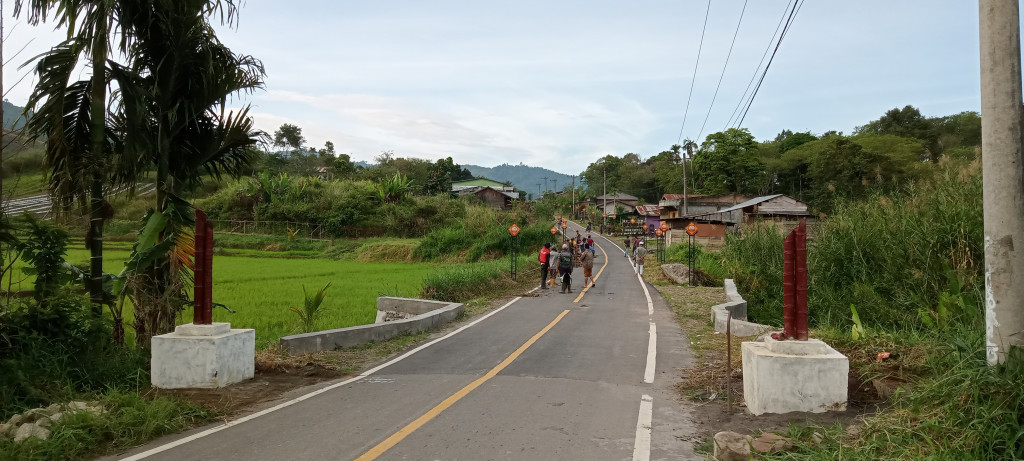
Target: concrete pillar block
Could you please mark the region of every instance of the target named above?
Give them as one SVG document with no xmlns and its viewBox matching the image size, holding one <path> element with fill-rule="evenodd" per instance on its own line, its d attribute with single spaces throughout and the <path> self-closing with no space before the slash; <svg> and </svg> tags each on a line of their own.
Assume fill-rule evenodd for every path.
<svg viewBox="0 0 1024 461">
<path fill-rule="evenodd" d="M 766 337 L 763 342 L 743 342 L 742 347 L 744 397 L 748 410 L 755 415 L 770 413 L 844 411 L 847 404 L 849 364 L 848 358 L 820 340 L 797 341 L 791 340 L 779 341 Z"/>
<path fill-rule="evenodd" d="M 200 325 L 188 324 L 177 326 L 175 332 L 153 337 L 151 345 L 151 382 L 154 387 L 167 389 L 190 388 L 219 388 L 254 377 L 255 341 L 255 329 L 231 329 L 229 323 L 215 323 L 211 325 Z"/>
</svg>

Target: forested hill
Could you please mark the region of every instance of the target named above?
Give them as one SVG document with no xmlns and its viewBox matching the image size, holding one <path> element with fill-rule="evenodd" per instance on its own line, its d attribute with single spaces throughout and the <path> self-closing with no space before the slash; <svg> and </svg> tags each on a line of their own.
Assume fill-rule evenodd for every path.
<svg viewBox="0 0 1024 461">
<path fill-rule="evenodd" d="M 548 190 L 561 190 L 572 183 L 572 178 L 568 175 L 556 172 L 545 168 L 530 166 L 524 164 L 514 165 L 504 164 L 493 167 L 486 167 L 464 164 L 463 167 L 467 169 L 476 177 L 484 177 L 502 182 L 509 181 L 517 188 L 536 197 L 539 191 L 545 189 L 545 176 L 547 180 L 546 184 Z M 577 175 L 576 181 L 578 185 L 580 180 Z"/>
<path fill-rule="evenodd" d="M 25 120 L 22 114 L 24 109 L 11 103 L 4 99 L 3 104 L 3 127 L 9 129 L 18 129 L 25 125 Z"/>
</svg>

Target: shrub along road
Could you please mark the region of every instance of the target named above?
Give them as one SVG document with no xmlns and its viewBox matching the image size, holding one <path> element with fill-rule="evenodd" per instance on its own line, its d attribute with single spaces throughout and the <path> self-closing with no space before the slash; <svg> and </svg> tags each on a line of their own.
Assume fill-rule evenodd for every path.
<svg viewBox="0 0 1024 461">
<path fill-rule="evenodd" d="M 644 287 L 626 259 L 610 240 L 599 239 L 595 270 L 597 286 L 584 292 L 577 286 L 574 294 L 559 294 L 557 289 L 536 290 L 537 297 L 525 295 L 445 336 L 421 346 L 355 378 L 336 383 L 299 398 L 225 424 L 211 426 L 160 440 L 120 455 L 121 459 L 183 460 L 372 459 L 696 459 L 691 442 L 696 434 L 687 408 L 679 403 L 672 387 L 678 380 L 679 368 L 693 366 L 689 342 L 665 301 L 653 287 Z M 520 274 L 540 277 L 531 262 Z M 582 281 L 582 270 L 577 268 L 576 281 Z"/>
</svg>

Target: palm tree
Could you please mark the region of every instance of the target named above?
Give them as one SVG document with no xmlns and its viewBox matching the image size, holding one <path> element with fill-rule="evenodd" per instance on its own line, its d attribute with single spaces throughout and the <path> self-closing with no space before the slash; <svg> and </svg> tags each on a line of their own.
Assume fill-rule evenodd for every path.
<svg viewBox="0 0 1024 461">
<path fill-rule="evenodd" d="M 40 78 L 25 108 L 26 115 L 34 109 L 35 114 L 26 128 L 32 138 L 46 137 L 46 164 L 48 168 L 51 193 L 58 211 L 68 211 L 73 204 L 89 202 L 90 222 L 86 243 L 90 250 L 90 276 L 88 286 L 94 313 L 99 316 L 105 301 L 102 277 L 103 245 L 102 235 L 105 216 L 104 186 L 114 180 L 133 187 L 137 177 L 134 171 L 120 171 L 112 167 L 112 138 L 107 127 L 107 62 L 111 37 L 110 32 L 118 22 L 114 0 L 15 0 L 15 17 L 24 12 L 30 24 L 45 22 L 52 11 L 59 26 L 66 26 L 68 39 L 40 57 L 36 69 Z M 78 61 L 87 57 L 93 70 L 90 80 L 72 82 L 71 73 Z M 130 43 L 122 39 L 122 50 Z"/>
<path fill-rule="evenodd" d="M 261 62 L 251 56 L 235 54 L 218 40 L 208 18 L 216 14 L 230 22 L 235 17 L 236 7 L 233 1 L 220 2 L 205 0 L 141 0 L 119 4 L 121 24 L 126 35 L 130 34 L 129 65 L 112 65 L 111 75 L 119 87 L 119 120 L 126 152 L 155 166 L 157 189 L 156 210 L 167 218 L 162 240 L 180 247 L 191 223 L 189 205 L 182 198 L 187 191 L 200 183 L 203 173 L 216 177 L 241 174 L 250 161 L 251 146 L 266 141 L 267 135 L 255 128 L 247 105 L 236 112 L 227 110 L 228 99 L 239 92 L 250 92 L 263 87 L 264 70 Z M 188 273 L 181 270 L 189 264 L 182 252 L 170 251 L 134 279 L 137 337 L 141 345 L 147 345 L 150 336 L 173 329 L 174 313 L 181 309 L 182 292 Z"/>
</svg>

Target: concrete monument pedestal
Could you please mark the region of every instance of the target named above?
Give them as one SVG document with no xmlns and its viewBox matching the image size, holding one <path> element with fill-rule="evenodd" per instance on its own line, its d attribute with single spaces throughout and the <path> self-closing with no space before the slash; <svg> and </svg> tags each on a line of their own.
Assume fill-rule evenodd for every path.
<svg viewBox="0 0 1024 461">
<path fill-rule="evenodd" d="M 229 323 L 215 323 L 208 325 L 189 324 L 176 326 L 175 332 L 153 337 L 151 345 L 152 358 L 151 365 L 151 382 L 154 387 L 167 389 L 190 388 L 216 388 L 253 378 L 254 374 L 255 339 L 255 329 L 231 329 Z"/>
<path fill-rule="evenodd" d="M 810 339 L 805 341 L 789 340 L 781 341 L 766 337 L 763 342 L 743 342 L 742 347 L 744 397 L 748 410 L 755 415 L 767 413 L 807 412 L 818 413 L 835 410 L 840 411 L 845 410 L 847 401 L 849 364 L 848 358 L 820 340 Z"/>
</svg>

